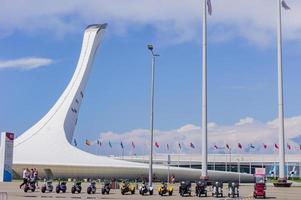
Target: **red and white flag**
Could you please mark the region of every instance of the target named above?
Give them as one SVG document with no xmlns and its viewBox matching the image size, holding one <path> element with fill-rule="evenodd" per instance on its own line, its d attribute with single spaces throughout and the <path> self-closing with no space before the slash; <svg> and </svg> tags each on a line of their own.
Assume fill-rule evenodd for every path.
<svg viewBox="0 0 301 200">
<path fill-rule="evenodd" d="M 191 148 L 195 149 L 195 146 L 191 141 L 190 146 Z"/>
<path fill-rule="evenodd" d="M 91 141 L 86 139 L 85 143 L 87 146 L 91 146 L 92 144 L 92 142 Z"/>
<path fill-rule="evenodd" d="M 161 146 L 157 143 L 159 142 L 155 142 L 155 146 L 158 148 Z"/>
<path fill-rule="evenodd" d="M 290 10 L 291 9 L 288 5 L 285 0 L 281 0 L 283 1 L 281 3 L 283 8 L 287 10 Z"/>
<path fill-rule="evenodd" d="M 212 15 L 212 7 L 211 0 L 207 0 L 207 4 L 208 10 L 209 15 Z"/>
<path fill-rule="evenodd" d="M 279 149 L 279 145 L 277 144 L 276 144 L 273 146 L 277 149 Z"/>
</svg>

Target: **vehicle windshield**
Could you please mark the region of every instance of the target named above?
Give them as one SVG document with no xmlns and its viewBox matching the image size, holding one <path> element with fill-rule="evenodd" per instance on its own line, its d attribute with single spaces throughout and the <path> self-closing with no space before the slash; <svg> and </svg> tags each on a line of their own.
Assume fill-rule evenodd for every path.
<svg viewBox="0 0 301 200">
<path fill-rule="evenodd" d="M 257 176 L 256 179 L 256 183 L 265 183 L 265 180 L 263 176 Z"/>
</svg>

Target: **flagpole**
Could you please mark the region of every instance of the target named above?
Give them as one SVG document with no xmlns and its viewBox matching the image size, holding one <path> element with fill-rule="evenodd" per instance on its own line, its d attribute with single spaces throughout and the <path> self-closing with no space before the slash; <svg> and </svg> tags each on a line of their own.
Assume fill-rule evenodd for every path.
<svg viewBox="0 0 301 200">
<path fill-rule="evenodd" d="M 229 171 L 231 172 L 232 165 L 231 164 L 231 157 L 232 151 L 231 153 L 231 149 L 230 147 L 229 154 L 230 152 L 229 157 L 229 168 L 230 170 Z"/>
<path fill-rule="evenodd" d="M 227 161 L 227 157 L 228 153 L 226 152 L 229 150 L 226 150 L 225 157 L 225 169 L 226 173 L 228 170 Z"/>
<path fill-rule="evenodd" d="M 261 167 L 263 170 L 263 166 L 264 156 L 264 152 L 262 155 L 262 159 L 261 157 L 262 161 L 261 163 Z"/>
<path fill-rule="evenodd" d="M 281 12 L 282 6 L 281 8 L 282 0 L 277 0 L 278 4 L 278 13 L 277 34 L 277 40 L 278 60 L 278 112 L 279 132 L 279 179 L 280 181 L 284 181 L 286 180 L 285 173 L 285 149 L 284 144 L 285 146 L 284 131 L 284 120 L 283 99 L 283 79 L 282 58 L 282 29 Z"/>
<path fill-rule="evenodd" d="M 215 172 L 215 164 L 216 166 L 215 161 L 215 153 L 214 151 L 213 158 L 213 162 L 214 160 L 213 165 L 213 169 Z"/>
<path fill-rule="evenodd" d="M 202 65 L 202 178 L 204 179 L 208 179 L 207 164 L 208 155 L 207 152 L 207 0 L 203 0 L 203 36 Z"/>
<path fill-rule="evenodd" d="M 238 172 L 239 184 L 239 186 L 241 181 L 239 180 L 241 179 L 240 174 L 241 176 L 240 167 L 240 156 L 238 159 Z"/>
<path fill-rule="evenodd" d="M 277 177 L 277 168 L 276 164 L 277 160 L 277 151 L 274 150 L 274 152 L 276 152 L 274 159 L 274 167 L 273 165 L 274 171 L 274 179 L 278 178 Z M 279 169 L 278 168 L 278 170 L 279 170 Z"/>
</svg>

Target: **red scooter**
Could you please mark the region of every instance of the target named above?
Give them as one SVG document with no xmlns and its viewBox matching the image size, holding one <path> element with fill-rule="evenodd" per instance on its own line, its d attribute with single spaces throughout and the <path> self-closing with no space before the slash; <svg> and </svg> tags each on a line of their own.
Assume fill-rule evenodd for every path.
<svg viewBox="0 0 301 200">
<path fill-rule="evenodd" d="M 256 198 L 261 197 L 265 199 L 266 197 L 266 179 L 264 175 L 255 175 L 255 182 L 254 191 L 253 195 L 255 199 Z"/>
</svg>

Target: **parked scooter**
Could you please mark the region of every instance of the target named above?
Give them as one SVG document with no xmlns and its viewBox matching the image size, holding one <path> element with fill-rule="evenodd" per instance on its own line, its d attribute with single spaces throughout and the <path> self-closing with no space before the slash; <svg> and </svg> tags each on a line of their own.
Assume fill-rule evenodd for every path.
<svg viewBox="0 0 301 200">
<path fill-rule="evenodd" d="M 123 181 L 121 184 L 120 190 L 121 188 L 121 194 L 123 195 L 127 193 L 134 194 L 135 194 L 135 186 L 127 181 Z"/>
<path fill-rule="evenodd" d="M 162 195 L 169 194 L 167 195 L 172 196 L 173 191 L 173 187 L 172 186 L 168 186 L 167 183 L 163 182 L 162 183 L 158 188 L 158 191 L 159 195 L 164 196 Z"/>
<path fill-rule="evenodd" d="M 34 178 L 28 178 L 28 182 L 25 184 L 24 188 L 24 192 L 28 192 L 30 190 L 33 192 L 35 192 L 36 188 L 36 183 Z"/>
<path fill-rule="evenodd" d="M 56 193 L 60 193 L 62 190 L 62 193 L 65 193 L 67 189 L 66 182 L 64 181 L 61 182 L 60 180 L 58 184 L 56 187 Z"/>
<path fill-rule="evenodd" d="M 91 181 L 88 187 L 87 188 L 87 193 L 90 194 L 92 193 L 93 194 L 97 193 L 96 192 L 96 182 L 95 181 Z"/>
<path fill-rule="evenodd" d="M 266 197 L 266 180 L 265 175 L 261 174 L 255 174 L 255 182 L 253 195 L 256 200 L 259 197 L 261 197 L 265 199 Z"/>
<path fill-rule="evenodd" d="M 218 197 L 220 197 L 218 196 L 223 197 L 223 183 L 221 182 L 216 181 L 218 182 L 214 182 L 212 188 L 212 196 Z"/>
<path fill-rule="evenodd" d="M 196 196 L 200 197 L 204 195 L 206 198 L 207 196 L 207 182 L 203 180 L 201 180 L 197 182 L 196 185 L 195 189 L 196 193 Z"/>
<path fill-rule="evenodd" d="M 235 182 L 231 182 L 233 183 L 228 183 L 228 197 L 233 197 L 231 198 L 238 197 L 239 197 L 239 183 Z"/>
<path fill-rule="evenodd" d="M 81 185 L 81 181 L 75 181 L 73 184 L 72 188 L 71 189 L 71 193 L 74 194 L 75 192 L 80 193 L 81 193 L 82 188 Z"/>
<path fill-rule="evenodd" d="M 139 193 L 142 195 L 149 193 L 149 195 L 153 195 L 153 187 L 149 187 L 147 183 L 143 182 L 141 187 L 139 189 Z"/>
<path fill-rule="evenodd" d="M 44 179 L 44 183 L 41 188 L 41 192 L 44 193 L 47 191 L 47 192 L 51 193 L 53 191 L 53 187 L 52 182 L 51 180 L 46 181 L 48 180 Z"/>
<path fill-rule="evenodd" d="M 102 194 L 104 195 L 105 194 L 109 194 L 111 187 L 111 186 L 110 182 L 105 182 L 103 187 L 102 188 Z"/>
<path fill-rule="evenodd" d="M 182 197 L 186 195 L 192 196 L 191 195 L 191 182 L 189 181 L 181 181 L 179 188 L 179 192 Z"/>
</svg>

